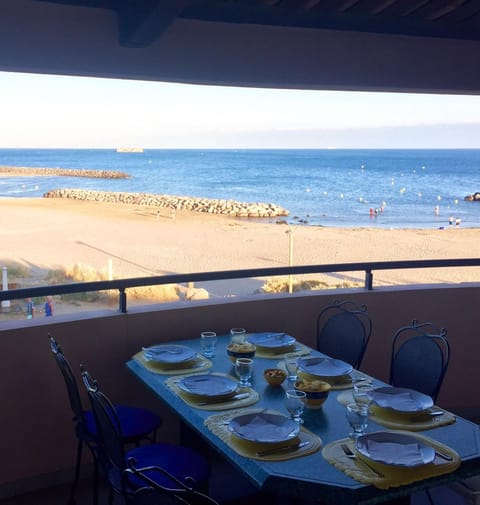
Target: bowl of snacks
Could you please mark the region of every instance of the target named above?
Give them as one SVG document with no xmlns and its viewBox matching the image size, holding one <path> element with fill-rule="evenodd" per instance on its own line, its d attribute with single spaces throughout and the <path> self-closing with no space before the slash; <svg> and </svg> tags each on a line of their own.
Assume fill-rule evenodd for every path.
<svg viewBox="0 0 480 505">
<path fill-rule="evenodd" d="M 286 371 L 278 368 L 272 368 L 264 370 L 264 377 L 266 381 L 269 385 L 274 386 L 279 386 L 283 383 L 287 376 Z"/>
<path fill-rule="evenodd" d="M 255 354 L 256 350 L 256 346 L 248 342 L 244 342 L 242 343 L 230 343 L 227 347 L 227 353 L 231 360 L 234 365 L 237 358 L 253 358 Z"/>
<path fill-rule="evenodd" d="M 312 409 L 320 409 L 328 397 L 331 386 L 329 383 L 319 380 L 301 380 L 296 382 L 294 386 L 296 390 L 303 391 L 306 393 L 306 407 Z"/>
</svg>

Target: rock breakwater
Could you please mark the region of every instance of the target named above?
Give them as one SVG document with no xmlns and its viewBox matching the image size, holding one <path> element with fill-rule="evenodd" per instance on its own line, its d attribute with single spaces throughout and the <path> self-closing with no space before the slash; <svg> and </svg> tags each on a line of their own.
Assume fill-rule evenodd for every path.
<svg viewBox="0 0 480 505">
<path fill-rule="evenodd" d="M 132 177 L 125 173 L 117 171 L 103 170 L 77 169 L 47 168 L 21 167 L 0 166 L 0 175 L 17 176 L 66 176 L 91 178 L 114 179 L 127 179 Z"/>
<path fill-rule="evenodd" d="M 269 217 L 288 216 L 289 212 L 280 206 L 270 203 L 247 203 L 230 200 L 175 196 L 168 195 L 141 193 L 111 192 L 71 189 L 58 189 L 44 193 L 44 198 L 65 198 L 106 203 L 128 204 L 190 211 L 226 215 L 236 217 Z"/>
</svg>

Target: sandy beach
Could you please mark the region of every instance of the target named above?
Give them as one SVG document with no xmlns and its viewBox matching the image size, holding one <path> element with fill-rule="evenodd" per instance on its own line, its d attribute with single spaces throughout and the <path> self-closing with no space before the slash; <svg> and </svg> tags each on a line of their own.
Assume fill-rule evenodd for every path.
<svg viewBox="0 0 480 505">
<path fill-rule="evenodd" d="M 293 233 L 293 265 L 326 264 L 369 261 L 456 258 L 478 257 L 480 249 L 480 230 L 457 227 L 427 230 L 359 228 L 355 229 L 286 225 L 229 218 L 222 216 L 183 212 L 171 213 L 163 208 L 158 215 L 156 209 L 126 205 L 105 204 L 59 199 L 0 199 L 1 211 L 2 245 L 0 255 L 0 263 L 15 261 L 30 268 L 34 273 L 81 264 L 99 270 L 105 270 L 110 260 L 115 278 L 263 267 L 287 266 L 289 261 L 289 228 Z M 408 283 L 469 282 L 480 280 L 480 268 L 455 269 L 451 268 L 378 272 L 374 274 L 374 285 L 391 285 Z M 256 281 L 238 281 L 236 286 L 230 281 L 216 284 L 215 289 L 208 288 L 212 296 L 227 296 L 251 293 L 263 283 Z M 363 283 L 364 273 L 321 275 L 314 276 L 333 286 L 342 280 Z"/>
</svg>

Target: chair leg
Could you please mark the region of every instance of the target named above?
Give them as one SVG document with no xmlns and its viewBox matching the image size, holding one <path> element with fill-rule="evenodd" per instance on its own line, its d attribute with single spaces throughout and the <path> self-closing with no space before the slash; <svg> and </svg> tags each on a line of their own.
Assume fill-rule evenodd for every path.
<svg viewBox="0 0 480 505">
<path fill-rule="evenodd" d="M 109 505 L 113 505 L 114 493 L 113 489 L 110 485 L 109 494 Z"/>
<path fill-rule="evenodd" d="M 434 505 L 434 501 L 430 491 L 430 489 L 426 489 L 427 498 L 428 498 L 430 505 Z"/>
<path fill-rule="evenodd" d="M 94 465 L 93 472 L 93 505 L 98 505 L 98 499 L 99 477 L 99 466 L 97 458 L 95 454 L 93 454 L 93 461 Z"/>
<path fill-rule="evenodd" d="M 70 490 L 69 501 L 68 500 L 69 505 L 74 505 L 75 501 L 74 497 L 77 484 L 79 479 L 81 462 L 83 445 L 83 441 L 79 440 L 77 447 L 76 466 L 74 480 L 72 483 Z"/>
</svg>

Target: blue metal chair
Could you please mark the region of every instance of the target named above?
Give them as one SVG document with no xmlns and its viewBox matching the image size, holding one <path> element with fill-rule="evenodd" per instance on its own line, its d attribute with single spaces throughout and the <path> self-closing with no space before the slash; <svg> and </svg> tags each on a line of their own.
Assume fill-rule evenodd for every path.
<svg viewBox="0 0 480 505">
<path fill-rule="evenodd" d="M 123 437 L 121 424 L 115 408 L 106 396 L 100 390 L 97 383 L 82 366 L 82 378 L 88 393 L 97 426 L 98 440 L 98 458 L 110 489 L 110 504 L 112 504 L 114 494 L 122 495 L 126 503 L 130 503 L 138 494 L 139 490 L 145 487 L 145 476 L 161 488 L 166 494 L 168 490 L 179 490 L 177 494 L 183 494 L 183 490 L 189 490 L 199 492 L 206 491 L 208 486 L 209 470 L 209 465 L 206 459 L 199 453 L 189 448 L 183 446 L 164 443 L 158 443 L 140 446 L 126 451 L 123 442 Z M 133 471 L 127 473 L 129 466 L 128 461 L 133 459 L 140 468 L 144 469 L 141 476 Z"/>
<path fill-rule="evenodd" d="M 437 328 L 431 323 L 420 323 L 414 319 L 410 325 L 401 328 L 393 335 L 390 368 L 390 385 L 413 389 L 430 396 L 436 401 L 448 367 L 450 358 L 450 346 L 446 337 L 446 330 Z"/>
<path fill-rule="evenodd" d="M 332 304 L 325 307 L 320 313 L 317 319 L 317 349 L 321 352 L 333 358 L 342 360 L 350 364 L 355 368 L 359 367 L 365 353 L 372 330 L 372 322 L 369 316 L 365 305 L 359 306 L 350 301 L 340 301 L 336 300 Z"/>
<path fill-rule="evenodd" d="M 450 346 L 446 336 L 446 328 L 439 329 L 429 322 L 421 323 L 414 319 L 411 324 L 401 328 L 393 335 L 392 346 L 389 383 L 397 387 L 404 387 L 418 391 L 430 396 L 435 402 L 440 391 L 450 361 Z M 430 489 L 426 489 L 426 494 L 430 505 L 435 505 Z"/>
<path fill-rule="evenodd" d="M 74 430 L 78 441 L 77 448 L 75 476 L 70 489 L 69 504 L 75 503 L 74 497 L 77 484 L 79 479 L 83 448 L 85 444 L 92 452 L 94 467 L 93 475 L 94 503 L 98 503 L 98 461 L 97 456 L 98 434 L 93 412 L 83 408 L 75 376 L 58 343 L 53 336 L 49 334 L 51 350 L 64 378 L 70 404 L 73 414 Z M 161 425 L 161 418 L 152 411 L 146 409 L 120 405 L 116 405 L 115 411 L 122 428 L 122 444 L 138 444 L 145 439 L 153 443 L 156 438 L 156 431 Z"/>
</svg>

